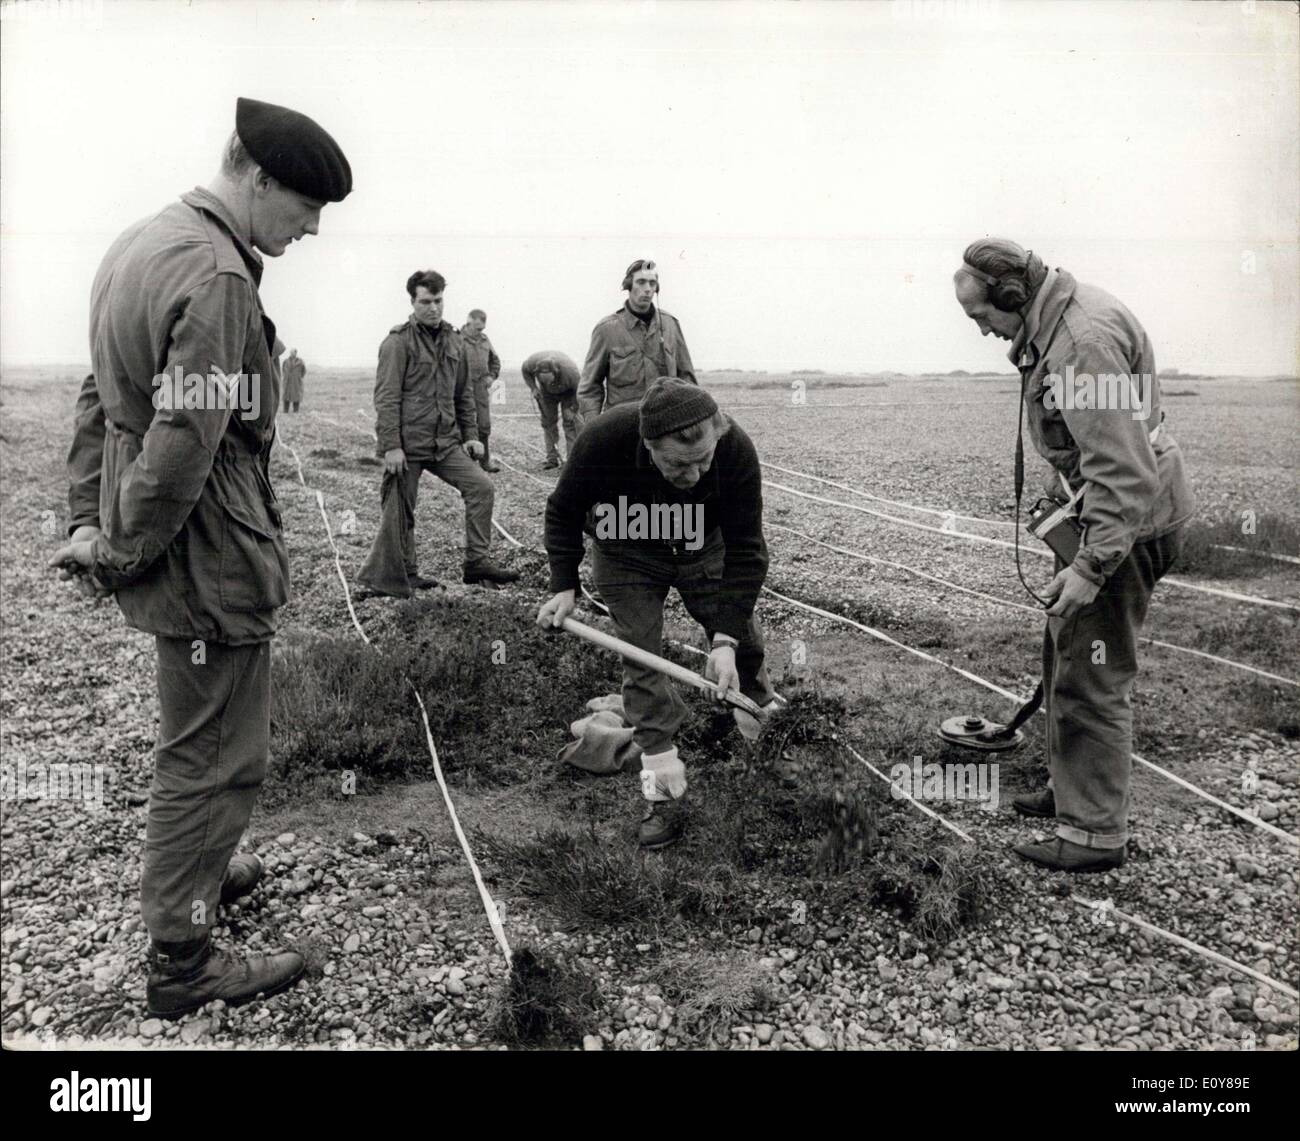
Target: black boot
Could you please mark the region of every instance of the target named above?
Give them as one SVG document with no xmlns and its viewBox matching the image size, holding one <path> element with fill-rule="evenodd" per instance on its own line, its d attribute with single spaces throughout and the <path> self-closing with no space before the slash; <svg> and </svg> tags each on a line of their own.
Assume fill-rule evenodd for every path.
<svg viewBox="0 0 1300 1141">
<path fill-rule="evenodd" d="M 288 989 L 302 976 L 306 965 L 303 957 L 295 952 L 283 952 L 267 955 L 251 955 L 245 959 L 213 947 L 209 937 L 187 943 L 156 943 L 151 946 L 146 994 L 149 1014 L 164 1018 L 178 1018 L 217 999 L 224 1000 L 228 1006 L 240 1005 L 261 996 L 268 997 Z"/>
<path fill-rule="evenodd" d="M 487 583 L 495 585 L 517 582 L 520 577 L 518 572 L 510 571 L 497 566 L 488 559 L 484 559 L 477 562 L 464 565 L 463 582 L 467 584 Z"/>
<path fill-rule="evenodd" d="M 250 853 L 235 854 L 229 862 L 222 884 L 220 894 L 220 903 L 228 904 L 249 894 L 260 880 L 263 873 L 263 863 L 257 856 Z"/>
<path fill-rule="evenodd" d="M 1053 818 L 1056 814 L 1054 792 L 1050 787 L 1038 792 L 1015 796 L 1012 801 L 1013 807 L 1017 813 L 1027 816 Z"/>
<path fill-rule="evenodd" d="M 1090 873 L 1103 872 L 1122 866 L 1126 857 L 1126 851 L 1124 847 L 1101 849 L 1086 847 L 1058 837 L 1038 843 L 1027 843 L 1014 846 L 1015 853 L 1025 859 L 1050 869 L 1076 873 Z"/>
<path fill-rule="evenodd" d="M 684 799 L 656 802 L 647 802 L 639 828 L 638 839 L 641 847 L 652 850 L 668 846 L 680 839 L 685 829 L 687 810 Z"/>
</svg>

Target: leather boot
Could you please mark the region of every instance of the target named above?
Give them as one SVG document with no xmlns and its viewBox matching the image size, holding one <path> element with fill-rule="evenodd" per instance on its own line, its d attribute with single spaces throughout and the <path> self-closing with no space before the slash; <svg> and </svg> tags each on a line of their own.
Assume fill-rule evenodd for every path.
<svg viewBox="0 0 1300 1141">
<path fill-rule="evenodd" d="M 1056 810 L 1054 794 L 1050 787 L 1037 792 L 1015 796 L 1012 801 L 1013 807 L 1017 813 L 1025 816 L 1055 818 Z"/>
<path fill-rule="evenodd" d="M 647 802 L 639 828 L 639 843 L 641 847 L 652 850 L 668 846 L 680 839 L 684 832 L 687 812 L 683 798 L 678 800 Z"/>
<path fill-rule="evenodd" d="M 263 863 L 256 855 L 249 853 L 237 853 L 229 862 L 221 887 L 220 900 L 221 904 L 228 904 L 251 893 L 263 874 Z"/>
<path fill-rule="evenodd" d="M 151 947 L 146 993 L 148 1010 L 151 1015 L 168 1019 L 180 1017 L 220 998 L 229 1006 L 237 1006 L 261 996 L 268 997 L 288 989 L 302 976 L 306 965 L 303 957 L 295 952 L 283 952 L 267 955 L 253 955 L 243 958 L 213 946 L 208 937 L 191 943 L 155 944 Z"/>
<path fill-rule="evenodd" d="M 1013 850 L 1021 857 L 1050 869 L 1078 873 L 1102 872 L 1120 867 L 1125 861 L 1126 853 L 1123 847 L 1102 849 L 1083 846 L 1061 838 L 1057 837 L 1040 843 L 1016 845 Z"/>
<path fill-rule="evenodd" d="M 499 567 L 489 560 L 485 559 L 479 562 L 464 565 L 463 580 L 465 584 L 489 583 L 494 584 L 506 584 L 516 582 L 520 577 L 519 573 Z"/>
</svg>

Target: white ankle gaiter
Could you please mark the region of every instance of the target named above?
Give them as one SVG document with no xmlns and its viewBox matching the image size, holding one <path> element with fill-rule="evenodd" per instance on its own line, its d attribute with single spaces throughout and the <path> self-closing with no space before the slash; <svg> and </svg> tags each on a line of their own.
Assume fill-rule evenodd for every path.
<svg viewBox="0 0 1300 1141">
<path fill-rule="evenodd" d="M 659 802 L 680 798 L 687 790 L 685 764 L 679 760 L 678 749 L 674 747 L 665 752 L 653 755 L 643 753 L 641 777 L 643 795 L 647 800 Z"/>
</svg>

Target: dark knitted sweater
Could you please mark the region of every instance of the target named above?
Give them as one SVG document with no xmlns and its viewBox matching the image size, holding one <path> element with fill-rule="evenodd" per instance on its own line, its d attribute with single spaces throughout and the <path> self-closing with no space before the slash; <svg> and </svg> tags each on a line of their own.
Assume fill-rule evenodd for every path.
<svg viewBox="0 0 1300 1141">
<path fill-rule="evenodd" d="M 762 529 L 761 469 L 752 440 L 737 424 L 718 441 L 712 465 L 691 490 L 679 490 L 662 477 L 645 448 L 639 434 L 639 405 L 615 406 L 587 425 L 577 440 L 555 488 L 548 499 L 545 517 L 545 540 L 550 566 L 551 592 L 577 589 L 584 550 L 584 530 L 595 536 L 587 513 L 599 503 L 616 504 L 623 495 L 630 504 L 680 504 L 684 507 L 704 506 L 703 545 L 708 548 L 720 539 L 725 548 L 724 572 L 720 584 L 718 631 L 739 639 L 745 631 L 767 573 L 768 557 Z M 619 541 L 616 545 L 644 556 L 684 563 L 700 553 L 660 539 Z"/>
</svg>

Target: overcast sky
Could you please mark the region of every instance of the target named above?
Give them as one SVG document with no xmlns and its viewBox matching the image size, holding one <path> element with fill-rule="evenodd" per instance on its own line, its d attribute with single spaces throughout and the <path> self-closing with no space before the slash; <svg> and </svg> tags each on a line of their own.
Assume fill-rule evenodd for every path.
<svg viewBox="0 0 1300 1141">
<path fill-rule="evenodd" d="M 119 230 L 215 174 L 239 94 L 284 104 L 314 116 L 340 143 L 354 168 L 354 194 L 324 210 L 320 233 L 268 262 L 262 290 L 266 310 L 310 364 L 371 365 L 383 334 L 410 313 L 402 282 L 414 268 L 437 268 L 449 279 L 447 317 L 459 326 L 471 306 L 489 311 L 488 330 L 507 366 L 544 347 L 582 359 L 593 323 L 621 305 L 620 276 L 635 256 L 662 261 L 662 305 L 679 318 L 698 368 L 881 370 L 1006 369 L 1004 342 L 981 338 L 952 299 L 951 276 L 967 241 L 989 234 L 1011 237 L 1125 301 L 1150 331 L 1160 366 L 1231 373 L 1297 372 L 1300 271 L 1300 54 L 1295 4 L 1029 0 L 931 0 L 849 3 L 485 3 L 63 0 L 62 10 L 3 4 L 0 358 L 7 362 L 85 362 L 88 291 L 98 260 Z"/>
</svg>

